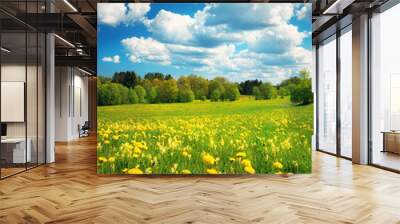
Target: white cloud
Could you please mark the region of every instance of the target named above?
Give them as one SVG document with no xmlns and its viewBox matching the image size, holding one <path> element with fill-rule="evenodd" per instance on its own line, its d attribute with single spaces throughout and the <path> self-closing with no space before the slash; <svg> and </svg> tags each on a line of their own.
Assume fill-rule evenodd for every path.
<svg viewBox="0 0 400 224">
<path fill-rule="evenodd" d="M 121 42 L 128 52 L 129 59 L 134 63 L 149 62 L 147 61 L 156 62 L 165 65 L 171 64 L 170 59 L 169 52 L 165 45 L 151 38 L 147 38 L 139 37 L 141 38 L 134 37 L 130 37 L 132 38 L 127 38 L 122 40 Z"/>
<path fill-rule="evenodd" d="M 187 42 L 193 38 L 191 29 L 193 29 L 194 20 L 191 16 L 177 14 L 161 9 L 153 20 L 147 20 L 145 23 L 149 30 L 151 32 L 158 38 L 165 41 L 172 42 L 180 42 L 178 43 Z"/>
<path fill-rule="evenodd" d="M 150 3 L 131 3 L 127 4 L 121 3 L 98 3 L 98 22 L 104 24 L 109 25 L 114 27 L 122 23 L 128 24 L 143 20 L 148 11 L 150 11 Z"/>
<path fill-rule="evenodd" d="M 293 11 L 294 9 L 293 4 L 284 4 L 286 3 L 276 4 L 250 3 L 248 4 L 237 3 L 235 4 L 211 4 L 207 6 L 199 16 L 203 18 L 206 25 L 221 25 L 223 24 L 232 29 L 237 30 L 248 30 L 264 28 L 267 26 L 275 26 L 283 23 L 287 23 L 293 15 Z"/>
<path fill-rule="evenodd" d="M 311 4 L 305 4 L 302 6 L 298 9 L 297 8 L 295 15 L 296 13 L 296 18 L 299 20 L 311 18 Z"/>
<path fill-rule="evenodd" d="M 106 62 L 119 63 L 120 63 L 120 56 L 118 55 L 114 55 L 116 56 L 108 57 L 104 57 L 103 56 L 102 61 Z"/>
<path fill-rule="evenodd" d="M 280 54 L 284 53 L 297 46 L 301 44 L 303 40 L 306 36 L 307 33 L 299 32 L 297 27 L 293 25 L 289 24 L 281 24 L 280 26 L 276 26 L 267 28 L 260 30 L 249 32 L 246 36 L 248 44 L 250 49 L 256 52 L 263 53 L 273 53 Z"/>
<path fill-rule="evenodd" d="M 217 76 L 224 75 L 235 81 L 239 81 L 256 78 L 275 83 L 292 76 L 305 67 L 308 68 L 311 62 L 311 51 L 301 47 L 304 39 L 310 34 L 306 32 L 299 32 L 298 27 L 289 23 L 294 16 L 303 18 L 305 12 L 302 4 L 207 4 L 205 8 L 196 12 L 193 16 L 179 14 L 161 9 L 153 19 L 146 18 L 146 14 L 134 7 L 136 3 L 125 6 L 125 15 L 132 15 L 130 19 L 122 20 L 115 24 L 139 21 L 143 23 L 151 34 L 149 37 L 132 36 L 121 41 L 131 62 L 136 63 L 149 62 L 164 65 L 169 65 L 175 68 L 192 71 L 210 78 Z"/>
<path fill-rule="evenodd" d="M 182 44 L 194 46 L 214 47 L 227 42 L 239 41 L 242 37 L 242 34 L 238 33 L 226 33 L 223 26 L 205 26 L 200 11 L 198 11 L 194 17 L 187 15 L 182 15 L 161 9 L 158 13 L 152 20 L 147 19 L 143 21 L 146 26 L 154 38 L 163 42 L 169 43 Z"/>
</svg>

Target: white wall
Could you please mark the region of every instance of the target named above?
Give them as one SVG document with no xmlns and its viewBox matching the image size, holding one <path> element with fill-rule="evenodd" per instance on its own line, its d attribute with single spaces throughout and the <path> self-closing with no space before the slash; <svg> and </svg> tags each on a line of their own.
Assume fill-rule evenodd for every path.
<svg viewBox="0 0 400 224">
<path fill-rule="evenodd" d="M 78 125 L 83 125 L 88 119 L 88 78 L 81 72 L 78 69 L 70 67 L 56 67 L 56 79 L 55 86 L 56 84 L 55 99 L 55 123 L 56 127 L 55 138 L 56 141 L 67 141 L 79 138 Z"/>
<path fill-rule="evenodd" d="M 312 144 L 312 149 L 315 150 L 316 150 L 316 137 L 317 121 L 316 123 L 317 112 L 316 107 L 317 109 L 316 95 L 317 91 L 316 80 L 316 68 L 317 70 L 316 61 L 316 54 L 317 54 L 315 45 L 313 45 L 312 48 L 312 69 L 311 73 L 312 81 L 312 89 L 314 100 L 314 112 L 313 127 Z"/>
</svg>

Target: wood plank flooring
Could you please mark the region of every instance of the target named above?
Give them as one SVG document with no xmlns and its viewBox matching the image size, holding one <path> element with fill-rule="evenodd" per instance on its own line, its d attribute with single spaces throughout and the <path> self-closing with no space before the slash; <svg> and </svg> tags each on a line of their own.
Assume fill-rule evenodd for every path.
<svg viewBox="0 0 400 224">
<path fill-rule="evenodd" d="M 67 144 L 57 144 L 56 163 L 40 167 L 7 179 L 0 181 L 0 223 L 211 223 L 386 223 L 400 223 L 400 175 L 368 166 L 352 165 L 350 161 L 336 158 L 316 151 L 313 155 L 313 175 L 297 175 L 286 177 L 272 175 L 225 177 L 169 177 L 164 176 L 148 177 L 118 176 L 97 176 L 95 163 L 96 159 L 95 139 L 93 137 Z"/>
</svg>

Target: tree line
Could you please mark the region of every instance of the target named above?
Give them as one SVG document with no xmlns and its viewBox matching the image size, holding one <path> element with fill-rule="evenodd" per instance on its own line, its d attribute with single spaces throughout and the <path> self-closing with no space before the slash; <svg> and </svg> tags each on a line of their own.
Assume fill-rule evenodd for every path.
<svg viewBox="0 0 400 224">
<path fill-rule="evenodd" d="M 239 99 L 240 95 L 239 89 L 236 83 L 233 83 L 222 77 L 216 77 L 212 81 L 196 75 L 182 76 L 176 80 L 169 74 L 165 75 L 161 73 L 148 73 L 142 78 L 132 71 L 114 73 L 113 78 L 99 77 L 97 84 L 97 101 L 98 105 L 113 105 L 124 104 L 147 103 L 163 103 L 186 102 L 191 102 L 194 100 L 200 100 L 223 101 L 227 100 L 232 101 Z"/>
<path fill-rule="evenodd" d="M 278 85 L 275 86 L 268 82 L 263 82 L 259 80 L 248 80 L 238 83 L 233 83 L 223 77 L 217 77 L 211 80 L 196 75 L 182 76 L 175 80 L 172 75 L 155 72 L 146 74 L 142 77 L 138 75 L 133 71 L 119 72 L 115 73 L 112 78 L 103 77 L 99 77 L 97 83 L 97 101 L 98 105 L 112 105 L 125 104 L 148 103 L 159 103 L 192 102 L 193 100 L 228 101 L 234 101 L 239 99 L 240 95 L 254 95 L 257 100 L 272 99 L 279 97 L 283 98 L 289 95 L 292 102 L 298 104 L 307 104 L 312 103 L 311 81 L 308 71 L 302 70 L 299 77 L 293 77 L 283 81 Z"/>
</svg>

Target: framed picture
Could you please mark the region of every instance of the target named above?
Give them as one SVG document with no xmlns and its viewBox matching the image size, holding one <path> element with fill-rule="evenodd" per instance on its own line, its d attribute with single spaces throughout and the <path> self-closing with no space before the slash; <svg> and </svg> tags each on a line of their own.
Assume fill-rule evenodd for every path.
<svg viewBox="0 0 400 224">
<path fill-rule="evenodd" d="M 311 173 L 311 140 L 313 133 L 313 94 L 310 76 L 311 64 L 311 4 L 267 3 L 221 3 L 217 4 L 189 3 L 98 3 L 98 122 L 97 165 L 99 174 L 178 174 L 182 175 L 197 174 L 258 174 Z"/>
</svg>

